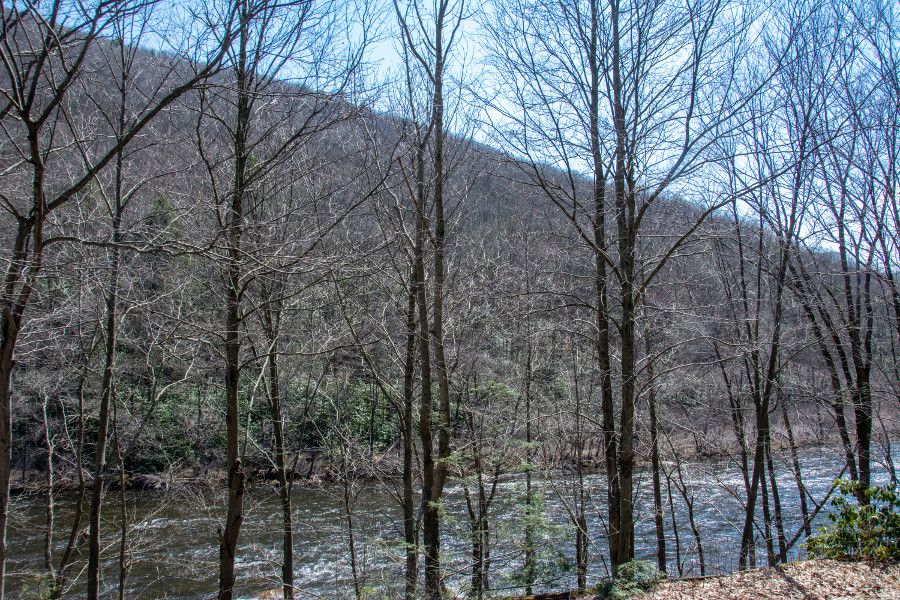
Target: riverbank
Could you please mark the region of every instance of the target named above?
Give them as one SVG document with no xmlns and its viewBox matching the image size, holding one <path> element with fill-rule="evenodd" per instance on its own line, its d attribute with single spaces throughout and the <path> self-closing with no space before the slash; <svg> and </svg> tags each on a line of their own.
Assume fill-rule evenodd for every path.
<svg viewBox="0 0 900 600">
<path fill-rule="evenodd" d="M 807 560 L 724 575 L 681 579 L 661 583 L 655 591 L 636 596 L 634 600 L 743 600 L 756 599 L 789 600 L 900 600 L 900 564 L 893 563 L 850 562 L 830 560 Z M 603 600 L 602 596 L 583 591 L 573 591 L 542 594 L 524 597 L 507 598 L 506 600 Z"/>
<path fill-rule="evenodd" d="M 819 600 L 897 600 L 900 596 L 900 564 L 894 563 L 847 562 L 831 560 L 809 560 L 781 565 L 774 567 L 740 572 L 724 576 L 664 582 L 655 592 L 640 596 L 640 600 L 742 600 L 753 598 Z"/>
<path fill-rule="evenodd" d="M 205 468 L 188 467 L 157 473 L 130 473 L 126 475 L 125 489 L 139 491 L 159 491 L 170 490 L 192 491 L 220 489 L 227 479 L 227 472 L 218 465 Z M 581 458 L 583 474 L 601 474 L 605 469 L 600 441 L 592 438 L 586 441 L 584 450 L 580 453 L 568 440 L 553 440 L 547 442 L 545 471 L 557 471 L 562 472 L 574 470 L 576 461 Z M 708 430 L 702 438 L 687 436 L 674 442 L 672 446 L 680 461 L 714 460 L 734 460 L 736 465 L 739 447 L 724 427 L 712 436 Z M 294 481 L 313 486 L 330 483 L 339 483 L 347 474 L 338 463 L 318 452 L 299 457 L 293 472 L 287 475 Z M 402 477 L 402 462 L 396 445 L 386 450 L 375 453 L 349 474 L 354 482 L 398 480 Z M 34 468 L 23 470 L 19 468 L 12 470 L 10 495 L 38 495 L 47 493 L 46 471 Z M 810 448 L 840 448 L 840 441 L 836 435 L 818 432 L 813 428 L 798 427 L 795 436 L 796 449 L 801 452 Z M 274 487 L 279 482 L 274 467 L 259 464 L 247 466 L 245 472 L 249 484 Z M 56 474 L 53 486 L 56 492 L 69 493 L 77 491 L 80 485 L 74 472 Z M 790 449 L 786 436 L 775 433 L 772 440 L 772 451 L 787 454 Z M 649 450 L 644 449 L 636 458 L 635 467 L 648 467 Z M 900 419 L 896 419 L 889 431 L 891 437 L 900 436 Z M 119 481 L 116 473 L 107 479 L 108 489 L 117 489 Z M 84 473 L 87 490 L 92 487 L 92 479 L 90 473 Z M 513 474 L 519 463 L 511 459 L 508 474 Z M 467 473 L 457 472 L 455 476 L 462 477 Z"/>
</svg>

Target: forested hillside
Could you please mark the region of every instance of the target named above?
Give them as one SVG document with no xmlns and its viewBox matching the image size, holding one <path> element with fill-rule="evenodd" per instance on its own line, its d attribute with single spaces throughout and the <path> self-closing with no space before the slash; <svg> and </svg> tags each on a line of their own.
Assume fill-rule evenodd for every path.
<svg viewBox="0 0 900 600">
<path fill-rule="evenodd" d="M 744 0 L 415 1 L 322 0 L 122 0 L 22 2 L 5 2 L 0 20 L 0 196 L 4 278 L 0 341 L 0 598 L 39 588 L 45 597 L 151 597 L 127 592 L 130 566 L 142 549 L 138 493 L 214 506 L 218 513 L 218 598 L 243 595 L 239 565 L 255 552 L 241 537 L 261 495 L 278 497 L 279 558 L 268 574 L 285 598 L 313 596 L 296 582 L 297 508 L 308 485 L 337 486 L 352 595 L 437 599 L 451 592 L 486 598 L 499 582 L 527 593 L 554 585 L 561 569 L 582 589 L 651 548 L 660 571 L 684 575 L 681 543 L 691 547 L 702 575 L 707 568 L 693 500 L 705 492 L 684 473 L 690 461 L 713 456 L 741 474 L 735 482 L 716 481 L 740 506 L 733 560 L 739 568 L 784 562 L 798 550 L 833 491 L 807 490 L 801 454 L 837 455 L 841 476 L 866 486 L 896 479 L 896 444 L 900 423 L 900 206 L 897 199 L 900 140 L 900 30 L 892 1 L 757 4 Z M 372 582 L 354 523 L 358 495 L 377 486 L 401 513 L 392 582 Z M 560 503 L 572 564 L 547 568 L 545 503 Z M 43 556 L 17 561 L 16 518 L 40 505 Z M 443 543 L 454 523 L 444 506 L 453 493 L 464 497 L 468 549 L 459 557 Z"/>
</svg>

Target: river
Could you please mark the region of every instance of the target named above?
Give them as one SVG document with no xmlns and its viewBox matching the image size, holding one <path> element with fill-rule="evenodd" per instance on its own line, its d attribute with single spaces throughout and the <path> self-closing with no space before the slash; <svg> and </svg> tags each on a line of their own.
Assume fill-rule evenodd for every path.
<svg viewBox="0 0 900 600">
<path fill-rule="evenodd" d="M 181 490 L 166 492 L 128 492 L 127 504 L 132 526 L 127 598 L 195 599 L 212 597 L 217 589 L 217 528 L 223 513 L 224 494 Z M 295 582 L 302 598 L 345 598 L 353 595 L 347 529 L 342 510 L 342 488 L 338 483 L 313 486 L 296 483 L 293 494 L 295 533 Z M 728 459 L 708 459 L 685 462 L 683 475 L 701 535 L 708 573 L 735 570 L 743 511 L 739 498 L 744 493 L 740 470 Z M 357 552 L 364 585 L 371 598 L 395 598 L 402 583 L 402 524 L 400 507 L 385 484 L 369 482 L 357 488 L 353 513 Z M 247 492 L 237 565 L 239 597 L 250 598 L 279 587 L 281 531 L 281 513 L 277 495 L 270 487 L 258 486 Z M 561 472 L 535 482 L 543 500 L 542 521 L 538 524 L 544 583 L 539 587 L 558 589 L 574 587 L 574 536 L 566 508 L 572 488 L 572 479 Z M 9 531 L 8 590 L 13 598 L 37 597 L 42 566 L 45 525 L 44 498 L 20 496 L 13 499 Z M 503 478 L 492 506 L 492 587 L 510 594 L 518 590 L 513 575 L 521 567 L 523 477 Z M 457 483 L 448 487 L 441 547 L 450 589 L 463 592 L 467 583 L 468 523 L 462 487 Z M 605 476 L 598 474 L 585 478 L 590 495 L 589 530 L 591 536 L 589 585 L 607 574 L 604 548 Z M 806 448 L 800 454 L 804 483 L 816 502 L 830 489 L 842 466 L 841 456 L 832 448 Z M 654 560 L 656 544 L 649 470 L 637 470 L 637 556 Z M 791 539 L 802 523 L 797 490 L 787 455 L 779 455 L 776 466 L 787 537 Z M 104 512 L 105 549 L 104 576 L 112 591 L 117 582 L 117 493 L 109 493 Z M 685 576 L 699 574 L 697 554 L 683 498 L 672 486 Z M 55 561 L 60 557 L 72 512 L 72 499 L 58 498 Z M 665 507 L 670 574 L 675 572 L 675 539 L 669 507 Z M 873 464 L 875 482 L 886 483 L 885 469 Z M 72 571 L 83 570 L 87 544 Z M 67 597 L 83 597 L 80 581 Z M 800 542 L 791 550 L 791 557 L 803 556 Z M 814 524 L 824 523 L 824 509 Z M 758 550 L 760 560 L 765 561 L 765 549 Z"/>
</svg>

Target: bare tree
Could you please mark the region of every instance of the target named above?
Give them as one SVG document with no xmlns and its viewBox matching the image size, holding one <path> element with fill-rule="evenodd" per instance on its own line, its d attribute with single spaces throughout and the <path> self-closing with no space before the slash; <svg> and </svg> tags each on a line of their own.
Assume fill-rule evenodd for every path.
<svg viewBox="0 0 900 600">
<path fill-rule="evenodd" d="M 80 137 L 83 133 L 68 126 L 62 112 L 74 85 L 104 36 L 112 34 L 112 25 L 124 15 L 133 15 L 147 3 L 139 1 L 104 1 L 85 3 L 57 0 L 48 4 L 16 3 L 3 11 L 0 32 L 2 38 L 4 135 L 10 140 L 16 168 L 4 173 L 3 205 L 14 231 L 9 248 L 3 294 L 2 337 L 0 341 L 0 511 L 0 594 L 2 598 L 6 552 L 5 538 L 9 488 L 12 399 L 11 386 L 16 342 L 24 323 L 25 312 L 41 271 L 45 248 L 52 232 L 44 230 L 51 216 L 87 186 L 161 111 L 217 70 L 232 38 L 230 13 L 199 40 L 188 40 L 197 68 L 185 69 L 171 65 L 140 106 L 133 106 L 127 122 L 112 142 L 100 136 L 93 145 L 88 167 L 70 170 L 62 159 L 59 145 Z"/>
<path fill-rule="evenodd" d="M 735 129 L 744 108 L 765 83 L 742 83 L 752 42 L 752 15 L 733 4 L 696 5 L 673 2 L 601 2 L 593 0 L 567 5 L 544 2 L 517 1 L 499 5 L 487 24 L 496 52 L 492 59 L 503 82 L 492 105 L 496 115 L 495 129 L 520 165 L 525 181 L 544 193 L 571 223 L 576 236 L 594 261 L 593 339 L 601 378 L 601 404 L 608 477 L 609 555 L 614 566 L 634 557 L 634 516 L 633 512 L 635 407 L 637 376 L 637 320 L 641 298 L 671 260 L 682 250 L 705 220 L 743 190 L 701 190 L 690 185 L 701 173 L 715 181 L 728 157 L 715 151 L 715 142 Z M 693 199 L 700 207 L 649 253 L 641 255 L 641 240 L 647 236 L 656 210 L 672 191 Z M 618 325 L 618 390 L 613 391 L 613 335 L 609 324 L 614 316 Z"/>
<path fill-rule="evenodd" d="M 448 65 L 466 13 L 466 4 L 460 0 L 438 0 L 428 9 L 412 3 L 404 6 L 399 1 L 394 4 L 403 44 L 403 50 L 409 82 L 415 73 L 422 74 L 415 81 L 424 81 L 429 94 L 425 118 L 413 112 L 413 119 L 417 126 L 417 154 L 413 179 L 417 218 L 414 248 L 416 298 L 419 330 L 418 339 L 421 390 L 418 428 L 422 454 L 422 504 L 425 577 L 424 592 L 426 598 L 435 600 L 443 594 L 440 567 L 440 506 L 449 467 L 447 463 L 451 449 L 450 377 L 445 348 L 444 304 L 447 285 L 447 268 L 445 257 L 447 230 L 446 180 L 449 166 L 446 161 L 445 85 Z M 432 432 L 432 361 L 437 380 L 438 400 L 438 440 L 435 448 Z M 426 240 L 430 242 L 433 252 L 433 288 L 430 305 L 428 301 L 425 262 Z M 433 211 L 434 227 L 432 231 L 429 215 Z"/>
<path fill-rule="evenodd" d="M 225 368 L 228 509 L 220 540 L 219 598 L 232 598 L 235 582 L 235 555 L 243 516 L 243 498 L 246 476 L 241 462 L 239 400 L 244 362 L 242 355 L 247 317 L 255 311 L 247 300 L 249 286 L 261 275 L 270 274 L 263 301 L 263 324 L 272 338 L 262 356 L 268 364 L 269 392 L 276 430 L 284 430 L 273 385 L 277 386 L 277 315 L 278 303 L 292 296 L 292 290 L 280 288 L 271 274 L 293 270 L 361 200 L 355 199 L 300 247 L 288 246 L 298 253 L 282 261 L 275 250 L 275 261 L 266 261 L 264 248 L 253 248 L 247 236 L 253 227 L 264 228 L 272 224 L 264 220 L 254 224 L 254 216 L 279 215 L 274 206 L 261 215 L 261 207 L 272 200 L 269 196 L 283 186 L 288 196 L 299 193 L 303 179 L 274 181 L 274 175 L 299 156 L 298 152 L 316 138 L 343 122 L 359 110 L 346 103 L 346 95 L 356 92 L 371 15 L 360 7 L 364 36 L 353 43 L 345 26 L 348 8 L 336 2 L 319 3 L 262 1 L 237 3 L 237 37 L 227 56 L 228 74 L 216 86 L 201 90 L 196 123 L 196 138 L 212 201 L 213 233 L 211 256 L 222 260 L 225 313 L 223 328 L 217 336 Z M 290 534 L 287 530 L 283 586 L 285 597 L 293 597 Z M 275 454 L 289 512 L 289 494 L 282 432 Z M 300 168 L 317 168 L 311 164 L 299 164 Z"/>
</svg>

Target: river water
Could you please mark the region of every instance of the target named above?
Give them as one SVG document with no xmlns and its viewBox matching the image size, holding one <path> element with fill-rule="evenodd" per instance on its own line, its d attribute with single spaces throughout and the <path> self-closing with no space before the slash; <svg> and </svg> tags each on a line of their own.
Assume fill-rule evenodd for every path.
<svg viewBox="0 0 900 600">
<path fill-rule="evenodd" d="M 212 597 L 217 589 L 217 531 L 223 512 L 224 493 L 176 492 L 130 492 L 127 502 L 132 527 L 129 535 L 131 564 L 125 597 L 188 599 Z M 343 487 L 337 484 L 306 486 L 298 481 L 293 494 L 295 533 L 295 582 L 302 598 L 345 598 L 353 596 L 347 529 L 342 508 Z M 742 514 L 743 481 L 736 464 L 726 459 L 687 461 L 682 472 L 700 532 L 708 574 L 736 569 Z M 402 512 L 388 484 L 369 482 L 356 488 L 353 514 L 358 563 L 365 590 L 371 598 L 395 598 L 403 579 Z M 252 598 L 279 587 L 281 544 L 281 511 L 276 492 L 261 485 L 248 492 L 238 557 L 238 591 L 241 598 Z M 537 524 L 544 589 L 574 588 L 574 531 L 567 513 L 573 497 L 572 477 L 561 472 L 535 482 L 542 499 L 542 517 Z M 46 522 L 43 497 L 14 497 L 9 532 L 8 590 L 13 598 L 38 597 Z M 492 543 L 491 586 L 505 594 L 517 592 L 515 575 L 522 562 L 522 545 L 524 478 L 511 476 L 501 481 L 492 508 Z M 462 593 L 468 584 L 468 520 L 462 486 L 449 484 L 443 524 L 442 552 L 450 589 Z M 589 495 L 588 528 L 591 535 L 589 585 L 607 575 L 604 548 L 605 476 L 598 474 L 585 478 Z M 843 460 L 833 448 L 808 448 L 801 452 L 802 475 L 809 494 L 819 502 L 841 470 Z M 649 470 L 637 470 L 637 556 L 654 560 L 656 544 Z M 110 493 L 105 507 L 104 576 L 111 598 L 118 580 L 117 565 L 118 494 Z M 801 525 L 797 488 L 786 454 L 775 461 L 788 540 Z M 683 496 L 672 486 L 684 575 L 699 575 L 696 549 Z M 57 501 L 56 556 L 58 560 L 72 513 L 72 501 L 62 497 Z M 669 572 L 677 575 L 675 534 L 667 504 L 666 519 Z M 883 468 L 873 464 L 876 483 L 888 480 Z M 84 568 L 86 543 L 73 569 L 73 574 Z M 67 597 L 83 597 L 80 580 Z M 800 542 L 791 550 L 791 557 L 803 556 Z M 761 563 L 765 561 L 765 549 L 758 550 Z M 824 509 L 814 524 L 824 523 Z"/>
</svg>

